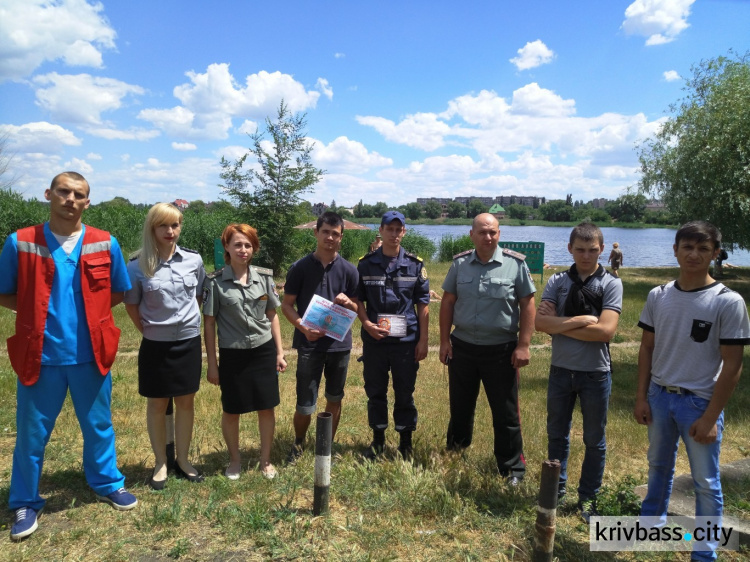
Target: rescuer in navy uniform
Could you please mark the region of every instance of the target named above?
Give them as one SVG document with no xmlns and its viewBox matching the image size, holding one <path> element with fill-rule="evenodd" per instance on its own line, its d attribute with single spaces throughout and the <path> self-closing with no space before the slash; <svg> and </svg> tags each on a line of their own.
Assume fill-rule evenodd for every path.
<svg viewBox="0 0 750 562">
<path fill-rule="evenodd" d="M 390 371 L 392 375 L 395 398 L 393 413 L 395 428 L 400 435 L 399 451 L 407 460 L 412 452 L 412 433 L 417 427 L 417 411 L 413 397 L 419 362 L 427 356 L 428 347 L 429 299 L 429 283 L 421 258 L 407 252 L 400 245 L 406 231 L 404 215 L 397 211 L 388 211 L 383 215 L 379 232 L 382 238 L 382 246 L 360 259 L 358 266 L 359 277 L 358 300 L 367 306 L 359 306 L 358 315 L 362 325 L 362 331 L 365 392 L 368 398 L 368 422 L 374 433 L 373 441 L 363 455 L 372 460 L 383 452 L 385 443 L 385 430 L 388 425 L 387 391 Z"/>
</svg>

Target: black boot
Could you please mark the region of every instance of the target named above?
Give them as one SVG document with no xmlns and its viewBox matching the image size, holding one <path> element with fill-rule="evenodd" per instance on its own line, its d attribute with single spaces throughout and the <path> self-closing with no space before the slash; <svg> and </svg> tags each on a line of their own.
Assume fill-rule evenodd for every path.
<svg viewBox="0 0 750 562">
<path fill-rule="evenodd" d="M 385 429 L 375 429 L 373 432 L 373 440 L 367 449 L 363 453 L 363 457 L 368 460 L 373 461 L 375 460 L 383 453 L 385 445 Z"/>
<path fill-rule="evenodd" d="M 400 431 L 400 443 L 398 449 L 404 460 L 408 461 L 411 460 L 413 452 L 412 441 L 412 431 L 408 430 Z"/>
</svg>

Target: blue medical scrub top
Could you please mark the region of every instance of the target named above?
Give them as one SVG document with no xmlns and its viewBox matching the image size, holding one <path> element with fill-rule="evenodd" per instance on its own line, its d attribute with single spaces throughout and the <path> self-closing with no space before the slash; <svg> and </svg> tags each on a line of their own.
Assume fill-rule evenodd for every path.
<svg viewBox="0 0 750 562">
<path fill-rule="evenodd" d="M 54 261 L 55 268 L 45 330 L 42 357 L 42 365 L 71 365 L 90 362 L 95 360 L 86 318 L 81 287 L 80 266 L 79 260 L 86 226 L 84 224 L 80 238 L 70 255 L 66 254 L 49 228 L 49 223 L 44 223 L 45 238 Z M 17 236 L 14 232 L 6 240 L 0 259 L 0 294 L 12 294 L 17 293 L 18 263 Z M 131 288 L 120 246 L 115 237 L 111 236 L 111 293 L 125 292 Z"/>
</svg>

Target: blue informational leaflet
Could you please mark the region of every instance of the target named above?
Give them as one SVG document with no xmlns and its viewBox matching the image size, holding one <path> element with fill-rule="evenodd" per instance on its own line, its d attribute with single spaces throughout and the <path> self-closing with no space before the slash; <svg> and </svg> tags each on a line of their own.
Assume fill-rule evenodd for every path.
<svg viewBox="0 0 750 562">
<path fill-rule="evenodd" d="M 319 330 L 327 336 L 339 341 L 343 341 L 347 333 L 350 329 L 357 315 L 356 313 L 346 308 L 336 304 L 318 295 L 314 295 L 308 306 L 302 319 L 302 324 L 311 329 Z"/>
</svg>

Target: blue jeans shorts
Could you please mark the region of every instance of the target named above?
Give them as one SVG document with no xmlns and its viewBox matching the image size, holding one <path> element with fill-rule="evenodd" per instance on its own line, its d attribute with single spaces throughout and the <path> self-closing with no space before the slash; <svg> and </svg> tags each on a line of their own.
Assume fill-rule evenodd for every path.
<svg viewBox="0 0 750 562">
<path fill-rule="evenodd" d="M 319 388 L 323 373 L 325 373 L 325 397 L 327 401 L 335 403 L 340 402 L 344 397 L 344 391 L 348 370 L 350 351 L 328 352 L 298 350 L 298 359 L 296 375 L 297 413 L 304 415 L 311 415 L 315 413 Z"/>
</svg>

